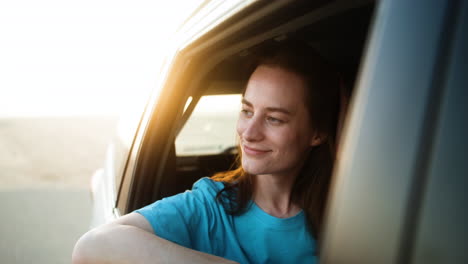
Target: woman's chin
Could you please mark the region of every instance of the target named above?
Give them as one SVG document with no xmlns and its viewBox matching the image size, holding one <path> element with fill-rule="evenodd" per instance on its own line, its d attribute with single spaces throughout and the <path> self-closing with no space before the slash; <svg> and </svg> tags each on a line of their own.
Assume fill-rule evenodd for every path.
<svg viewBox="0 0 468 264">
<path fill-rule="evenodd" d="M 266 166 L 262 164 L 254 164 L 257 162 L 243 162 L 242 164 L 243 170 L 249 174 L 253 175 L 266 174 L 268 173 L 268 166 Z"/>
</svg>

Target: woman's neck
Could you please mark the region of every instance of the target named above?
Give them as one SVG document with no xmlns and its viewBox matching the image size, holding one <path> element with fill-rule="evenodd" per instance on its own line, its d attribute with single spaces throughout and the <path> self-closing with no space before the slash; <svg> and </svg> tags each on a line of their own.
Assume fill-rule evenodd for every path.
<svg viewBox="0 0 468 264">
<path fill-rule="evenodd" d="M 255 189 L 253 193 L 253 200 L 262 210 L 271 215 L 280 218 L 286 218 L 291 217 L 300 212 L 301 208 L 291 200 L 291 194 L 295 178 L 296 177 L 289 177 L 278 175 L 256 175 L 254 177 L 255 185 L 254 183 Z"/>
</svg>

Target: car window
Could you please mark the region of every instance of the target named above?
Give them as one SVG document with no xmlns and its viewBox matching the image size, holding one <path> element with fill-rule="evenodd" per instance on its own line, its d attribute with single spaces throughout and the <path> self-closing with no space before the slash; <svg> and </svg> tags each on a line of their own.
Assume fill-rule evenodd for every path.
<svg viewBox="0 0 468 264">
<path fill-rule="evenodd" d="M 176 139 L 176 156 L 182 156 L 209 155 L 222 153 L 236 145 L 236 123 L 241 106 L 241 94 L 231 94 L 227 95 L 210 95 L 202 96 L 196 106 L 193 112 Z"/>
<path fill-rule="evenodd" d="M 339 69 L 345 83 L 352 88 L 364 46 L 374 4 L 370 2 L 366 4 L 352 5 L 334 1 L 328 5 L 305 6 L 301 3 L 291 5 L 285 10 L 268 5 L 269 15 L 265 17 L 253 15 L 245 17 L 240 15 L 234 20 L 219 27 L 197 39 L 178 54 L 168 78 L 161 91 L 160 98 L 145 126 L 134 159 L 129 160 L 130 167 L 134 164 L 129 177 L 125 177 L 121 190 L 128 190 L 129 196 L 119 196 L 119 208 L 123 208 L 121 212 L 128 212 L 142 207 L 156 200 L 176 194 L 192 188 L 193 183 L 201 177 L 205 177 L 236 168 L 238 160 L 236 144 L 236 123 L 240 109 L 241 95 L 249 77 L 257 57 L 286 39 L 302 38 L 314 50 Z M 220 98 L 232 98 L 224 100 Z"/>
</svg>

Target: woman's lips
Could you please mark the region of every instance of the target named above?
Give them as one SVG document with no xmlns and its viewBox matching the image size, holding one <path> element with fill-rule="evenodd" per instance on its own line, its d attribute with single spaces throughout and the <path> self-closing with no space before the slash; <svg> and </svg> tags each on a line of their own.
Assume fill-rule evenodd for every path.
<svg viewBox="0 0 468 264">
<path fill-rule="evenodd" d="M 270 152 L 270 150 L 266 150 L 258 149 L 246 146 L 247 145 L 243 145 L 243 149 L 245 154 L 253 156 L 257 156 L 265 154 L 269 152 Z"/>
</svg>

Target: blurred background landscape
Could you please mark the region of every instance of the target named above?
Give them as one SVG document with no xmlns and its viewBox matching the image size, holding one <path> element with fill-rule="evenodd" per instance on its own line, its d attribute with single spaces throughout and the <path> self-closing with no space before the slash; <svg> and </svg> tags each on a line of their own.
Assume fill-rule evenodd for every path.
<svg viewBox="0 0 468 264">
<path fill-rule="evenodd" d="M 70 263 L 71 251 L 77 239 L 88 229 L 91 213 L 90 181 L 93 171 L 102 165 L 107 144 L 115 130 L 117 117 L 45 117 L 25 118 L 14 118 L 0 119 L 0 166 L 1 170 L 0 185 L 0 204 L 2 219 L 0 226 L 0 263 Z"/>
<path fill-rule="evenodd" d="M 76 241 L 89 227 L 91 212 L 90 180 L 94 171 L 103 165 L 107 145 L 118 133 L 117 124 L 123 117 L 137 114 L 144 104 L 150 91 L 155 86 L 158 70 L 167 50 L 171 37 L 181 23 L 202 1 L 124 1 L 88 0 L 78 1 L 46 0 L 42 1 L 24 0 L 12 1 L 0 0 L 0 206 L 1 210 L 0 235 L 0 263 L 70 263 L 72 250 Z"/>
<path fill-rule="evenodd" d="M 95 169 L 101 167 L 104 159 L 106 147 L 116 130 L 118 116 L 90 116 L 86 117 L 60 117 L 8 118 L 0 119 L 0 166 L 2 175 L 0 182 L 3 190 L 12 190 L 20 188 L 75 188 L 84 189 L 89 188 L 91 176 Z"/>
</svg>

